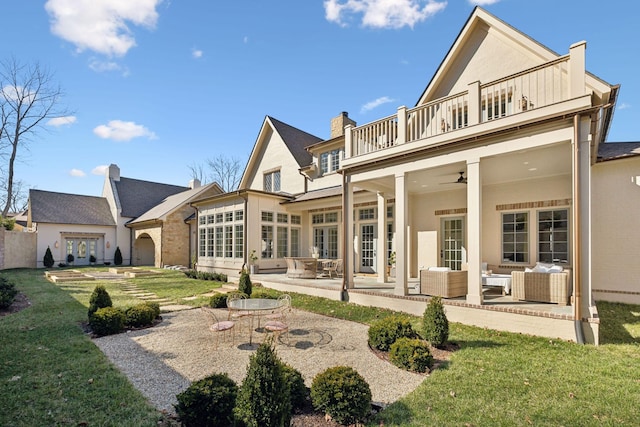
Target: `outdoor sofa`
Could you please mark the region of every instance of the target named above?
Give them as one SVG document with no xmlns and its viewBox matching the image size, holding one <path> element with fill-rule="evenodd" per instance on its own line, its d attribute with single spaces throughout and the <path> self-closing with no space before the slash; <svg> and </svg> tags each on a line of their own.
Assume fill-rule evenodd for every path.
<svg viewBox="0 0 640 427">
<path fill-rule="evenodd" d="M 539 263 L 532 269 L 525 269 L 525 271 L 512 271 L 512 296 L 513 300 L 521 300 L 550 303 L 556 303 L 560 305 L 568 305 L 571 294 L 570 272 L 561 266 L 547 265 Z"/>
<path fill-rule="evenodd" d="M 318 259 L 311 257 L 286 257 L 285 259 L 287 266 L 287 277 L 292 278 L 316 278 L 317 270 L 317 265 Z"/>
<path fill-rule="evenodd" d="M 420 293 L 424 295 L 440 296 L 444 298 L 453 298 L 467 295 L 467 285 L 468 271 L 454 271 L 444 267 L 429 267 L 428 269 L 420 271 Z"/>
</svg>

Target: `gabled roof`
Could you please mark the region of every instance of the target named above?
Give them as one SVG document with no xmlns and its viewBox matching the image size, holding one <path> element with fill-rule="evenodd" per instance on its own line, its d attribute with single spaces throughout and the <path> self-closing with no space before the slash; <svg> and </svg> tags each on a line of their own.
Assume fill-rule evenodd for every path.
<svg viewBox="0 0 640 427">
<path fill-rule="evenodd" d="M 299 166 L 300 167 L 306 166 L 312 163 L 312 156 L 306 149 L 306 147 L 317 143 L 324 140 L 287 124 L 269 116 L 266 116 L 250 155 L 241 179 L 239 188 L 243 188 L 254 167 L 259 163 L 260 159 L 261 145 L 264 143 L 265 137 L 268 134 L 269 128 L 278 133 Z"/>
<path fill-rule="evenodd" d="M 32 189 L 29 193 L 29 199 L 31 218 L 33 222 L 40 223 L 72 224 L 91 225 L 112 226 L 116 225 L 106 198 L 45 191 Z"/>
<path fill-rule="evenodd" d="M 619 159 L 640 156 L 640 142 L 619 142 L 615 143 L 610 142 L 599 144 L 598 151 L 597 162 L 602 162 Z"/>
<path fill-rule="evenodd" d="M 194 200 L 202 194 L 211 189 L 217 189 L 218 193 L 222 193 L 222 190 L 216 182 L 185 191 L 169 196 L 158 204 L 135 219 L 129 222 L 128 224 L 134 224 L 154 220 L 162 220 L 170 213 Z"/>
<path fill-rule="evenodd" d="M 163 200 L 172 195 L 189 190 L 189 187 L 177 186 L 121 177 L 119 181 L 114 181 L 121 208 L 122 210 L 121 215 L 124 217 L 136 218 L 162 202 Z"/>
</svg>

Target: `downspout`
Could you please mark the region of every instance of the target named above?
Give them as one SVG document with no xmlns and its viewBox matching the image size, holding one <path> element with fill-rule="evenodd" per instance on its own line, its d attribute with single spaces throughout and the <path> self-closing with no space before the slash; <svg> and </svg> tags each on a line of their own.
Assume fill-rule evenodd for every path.
<svg viewBox="0 0 640 427">
<path fill-rule="evenodd" d="M 347 268 L 353 268 L 349 265 L 348 260 L 351 258 L 347 257 L 349 245 L 347 240 L 349 225 L 347 214 L 351 215 L 351 213 L 344 212 L 347 205 L 347 188 L 346 175 L 343 171 L 342 176 L 342 200 L 343 222 L 343 259 L 347 261 L 343 263 L 343 279 L 341 295 L 341 301 L 348 301 L 347 289 L 348 285 L 348 279 Z"/>
<path fill-rule="evenodd" d="M 574 256 L 573 289 L 574 287 L 574 324 L 577 344 L 584 344 L 584 336 L 582 327 L 581 290 L 581 270 L 582 262 L 581 239 L 581 216 L 579 211 L 581 206 L 580 186 L 579 182 L 581 178 L 580 137 L 579 127 L 580 121 L 580 114 L 574 115 L 574 140 L 573 161 L 574 165 L 573 188 L 573 204 L 572 217 L 574 228 L 573 238 Z"/>
<path fill-rule="evenodd" d="M 244 201 L 243 227 L 244 231 L 243 236 L 243 243 L 244 249 L 242 270 L 246 269 L 248 258 L 248 200 L 248 194 L 241 195 L 239 191 L 237 191 L 238 196 L 242 198 Z"/>
</svg>

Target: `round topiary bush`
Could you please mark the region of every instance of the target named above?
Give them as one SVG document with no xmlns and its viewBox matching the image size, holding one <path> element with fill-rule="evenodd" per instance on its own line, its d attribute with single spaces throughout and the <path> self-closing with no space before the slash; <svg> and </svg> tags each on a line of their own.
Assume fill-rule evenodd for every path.
<svg viewBox="0 0 640 427">
<path fill-rule="evenodd" d="M 238 288 L 239 292 L 243 293 L 250 297 L 252 293 L 252 285 L 251 280 L 249 274 L 246 269 L 243 269 L 240 276 L 239 281 L 239 286 Z"/>
<path fill-rule="evenodd" d="M 4 277 L 0 277 L 0 308 L 6 308 L 12 305 L 18 293 L 19 292 L 15 289 L 15 285 Z"/>
<path fill-rule="evenodd" d="M 419 339 L 412 339 L 403 337 L 399 339 L 391 345 L 389 353 L 390 360 L 394 365 L 409 371 L 420 372 L 425 372 L 433 366 L 433 358 L 431 354 L 427 343 Z"/>
<path fill-rule="evenodd" d="M 129 307 L 125 310 L 125 325 L 128 327 L 143 327 L 152 325 L 156 317 L 154 308 L 150 306 L 145 303 L 141 303 L 133 306 Z"/>
<path fill-rule="evenodd" d="M 283 372 L 285 377 L 285 381 L 289 384 L 291 406 L 292 410 L 302 409 L 306 404 L 310 397 L 310 391 L 306 386 L 302 374 L 297 370 L 291 366 L 283 362 Z"/>
<path fill-rule="evenodd" d="M 443 346 L 447 342 L 449 334 L 449 329 L 448 320 L 445 313 L 441 297 L 435 296 L 430 299 L 423 315 L 423 337 L 432 344 L 431 345 L 438 348 Z"/>
<path fill-rule="evenodd" d="M 210 297 L 209 304 L 210 307 L 215 308 L 227 308 L 226 301 L 228 296 L 226 294 L 220 293 L 216 293 Z"/>
<path fill-rule="evenodd" d="M 89 325 L 94 333 L 99 336 L 112 335 L 120 332 L 124 330 L 125 320 L 125 313 L 121 309 L 113 307 L 105 307 L 97 310 L 89 319 Z"/>
<path fill-rule="evenodd" d="M 383 351 L 389 351 L 391 344 L 401 337 L 414 338 L 416 334 L 408 318 L 400 315 L 394 315 L 378 320 L 371 325 L 368 331 L 368 335 L 369 345 L 373 348 Z"/>
<path fill-rule="evenodd" d="M 347 425 L 366 420 L 371 410 L 371 391 L 369 385 L 361 375 L 351 367 L 343 366 L 338 366 L 324 370 L 313 379 L 311 390 L 311 399 L 314 407 L 318 410 L 330 415 L 335 422 Z"/>
<path fill-rule="evenodd" d="M 190 427 L 210 426 L 215 427 L 224 427 L 233 425 L 234 420 L 233 411 L 238 391 L 238 385 L 224 372 L 223 374 L 214 374 L 193 383 L 183 392 L 177 395 L 178 404 L 174 406 L 180 422 L 185 426 Z"/>
<path fill-rule="evenodd" d="M 97 285 L 94 289 L 90 297 L 89 303 L 88 316 L 91 317 L 98 309 L 112 306 L 112 301 L 104 285 Z"/>
</svg>

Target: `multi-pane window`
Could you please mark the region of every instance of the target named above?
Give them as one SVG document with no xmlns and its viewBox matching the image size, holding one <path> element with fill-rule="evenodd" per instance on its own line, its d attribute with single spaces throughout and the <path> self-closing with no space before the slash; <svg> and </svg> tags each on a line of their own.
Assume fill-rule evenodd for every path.
<svg viewBox="0 0 640 427">
<path fill-rule="evenodd" d="M 283 213 L 277 213 L 277 222 L 280 223 L 288 223 L 288 215 Z"/>
<path fill-rule="evenodd" d="M 332 150 L 330 154 L 331 161 L 330 170 L 331 171 L 336 171 L 339 169 L 340 165 L 340 155 L 341 151 L 339 150 Z"/>
<path fill-rule="evenodd" d="M 557 209 L 557 210 L 538 211 L 538 260 L 542 262 L 553 263 L 568 263 L 569 257 L 568 209 Z"/>
<path fill-rule="evenodd" d="M 206 232 L 207 244 L 207 256 L 209 257 L 213 257 L 215 256 L 214 249 L 215 240 L 214 235 L 214 229 L 215 228 L 211 227 L 206 229 L 207 233 Z"/>
<path fill-rule="evenodd" d="M 278 170 L 276 171 L 272 171 L 264 174 L 263 179 L 263 187 L 264 191 L 273 192 L 279 192 L 281 188 L 280 177 L 280 171 Z"/>
<path fill-rule="evenodd" d="M 214 215 L 207 215 L 206 220 L 207 218 L 207 224 L 213 224 L 215 222 L 215 218 Z"/>
<path fill-rule="evenodd" d="M 376 219 L 375 210 L 375 208 L 364 208 L 359 210 L 359 219 L 362 220 L 369 220 Z"/>
<path fill-rule="evenodd" d="M 326 152 L 320 155 L 320 169 L 321 173 L 326 174 L 329 170 L 329 154 L 330 153 Z"/>
<path fill-rule="evenodd" d="M 387 222 L 387 233 L 386 231 L 387 237 L 386 244 L 387 256 L 387 260 L 390 260 L 392 257 L 393 248 L 394 228 L 393 222 Z"/>
<path fill-rule="evenodd" d="M 324 223 L 324 214 L 313 214 L 312 217 L 312 223 L 315 224 L 319 224 Z"/>
<path fill-rule="evenodd" d="M 261 257 L 264 259 L 268 259 L 273 258 L 273 226 L 269 225 L 262 225 L 261 230 L 261 247 L 262 245 Z"/>
<path fill-rule="evenodd" d="M 206 254 L 206 228 L 200 228 L 199 233 L 199 256 L 203 258 Z M 200 217 L 203 218 L 205 217 Z"/>
<path fill-rule="evenodd" d="M 225 212 L 224 216 L 225 218 L 225 222 L 232 222 L 233 220 L 233 212 Z"/>
<path fill-rule="evenodd" d="M 502 218 L 502 256 L 503 262 L 512 262 L 525 263 L 529 261 L 529 229 L 528 225 L 529 219 L 527 212 L 516 212 L 512 213 L 503 213 Z"/>
<path fill-rule="evenodd" d="M 222 257 L 224 256 L 223 251 L 223 228 L 222 226 L 218 226 L 215 230 L 215 256 L 218 257 Z"/>
<path fill-rule="evenodd" d="M 206 216 L 200 216 L 199 219 L 199 225 L 205 225 L 206 223 L 206 218 L 207 220 Z"/>
<path fill-rule="evenodd" d="M 243 258 L 244 254 L 243 255 L 244 243 L 244 227 L 240 224 L 235 224 L 235 258 Z"/>
<path fill-rule="evenodd" d="M 273 212 L 267 211 L 262 211 L 261 214 L 261 220 L 265 222 L 273 222 Z"/>
<path fill-rule="evenodd" d="M 223 213 L 218 213 L 214 216 L 216 217 L 215 221 L 216 223 L 220 223 L 223 222 Z"/>
<path fill-rule="evenodd" d="M 292 257 L 296 257 L 300 256 L 300 229 L 298 228 L 293 228 L 292 226 L 291 231 L 291 255 Z"/>
<path fill-rule="evenodd" d="M 325 152 L 320 154 L 319 159 L 319 164 L 321 173 L 324 174 L 337 171 L 340 167 L 340 161 L 342 150 L 336 149 L 331 151 Z"/>
<path fill-rule="evenodd" d="M 291 215 L 290 221 L 291 219 L 291 224 L 301 224 L 301 216 L 299 215 Z"/>
<path fill-rule="evenodd" d="M 336 212 L 325 213 L 325 222 L 328 223 L 334 223 L 338 221 L 338 213 Z"/>
<path fill-rule="evenodd" d="M 238 210 L 236 211 L 235 212 L 235 221 L 242 221 L 244 217 L 244 211 L 242 210 Z"/>
<path fill-rule="evenodd" d="M 224 244 L 225 250 L 225 257 L 228 258 L 232 258 L 233 256 L 233 226 L 225 226 L 225 246 Z"/>
<path fill-rule="evenodd" d="M 277 227 L 277 258 L 285 258 L 288 254 L 288 227 Z"/>
<path fill-rule="evenodd" d="M 386 216 L 386 217 L 390 219 L 394 217 L 394 205 L 388 205 L 386 211 L 387 211 Z"/>
</svg>

